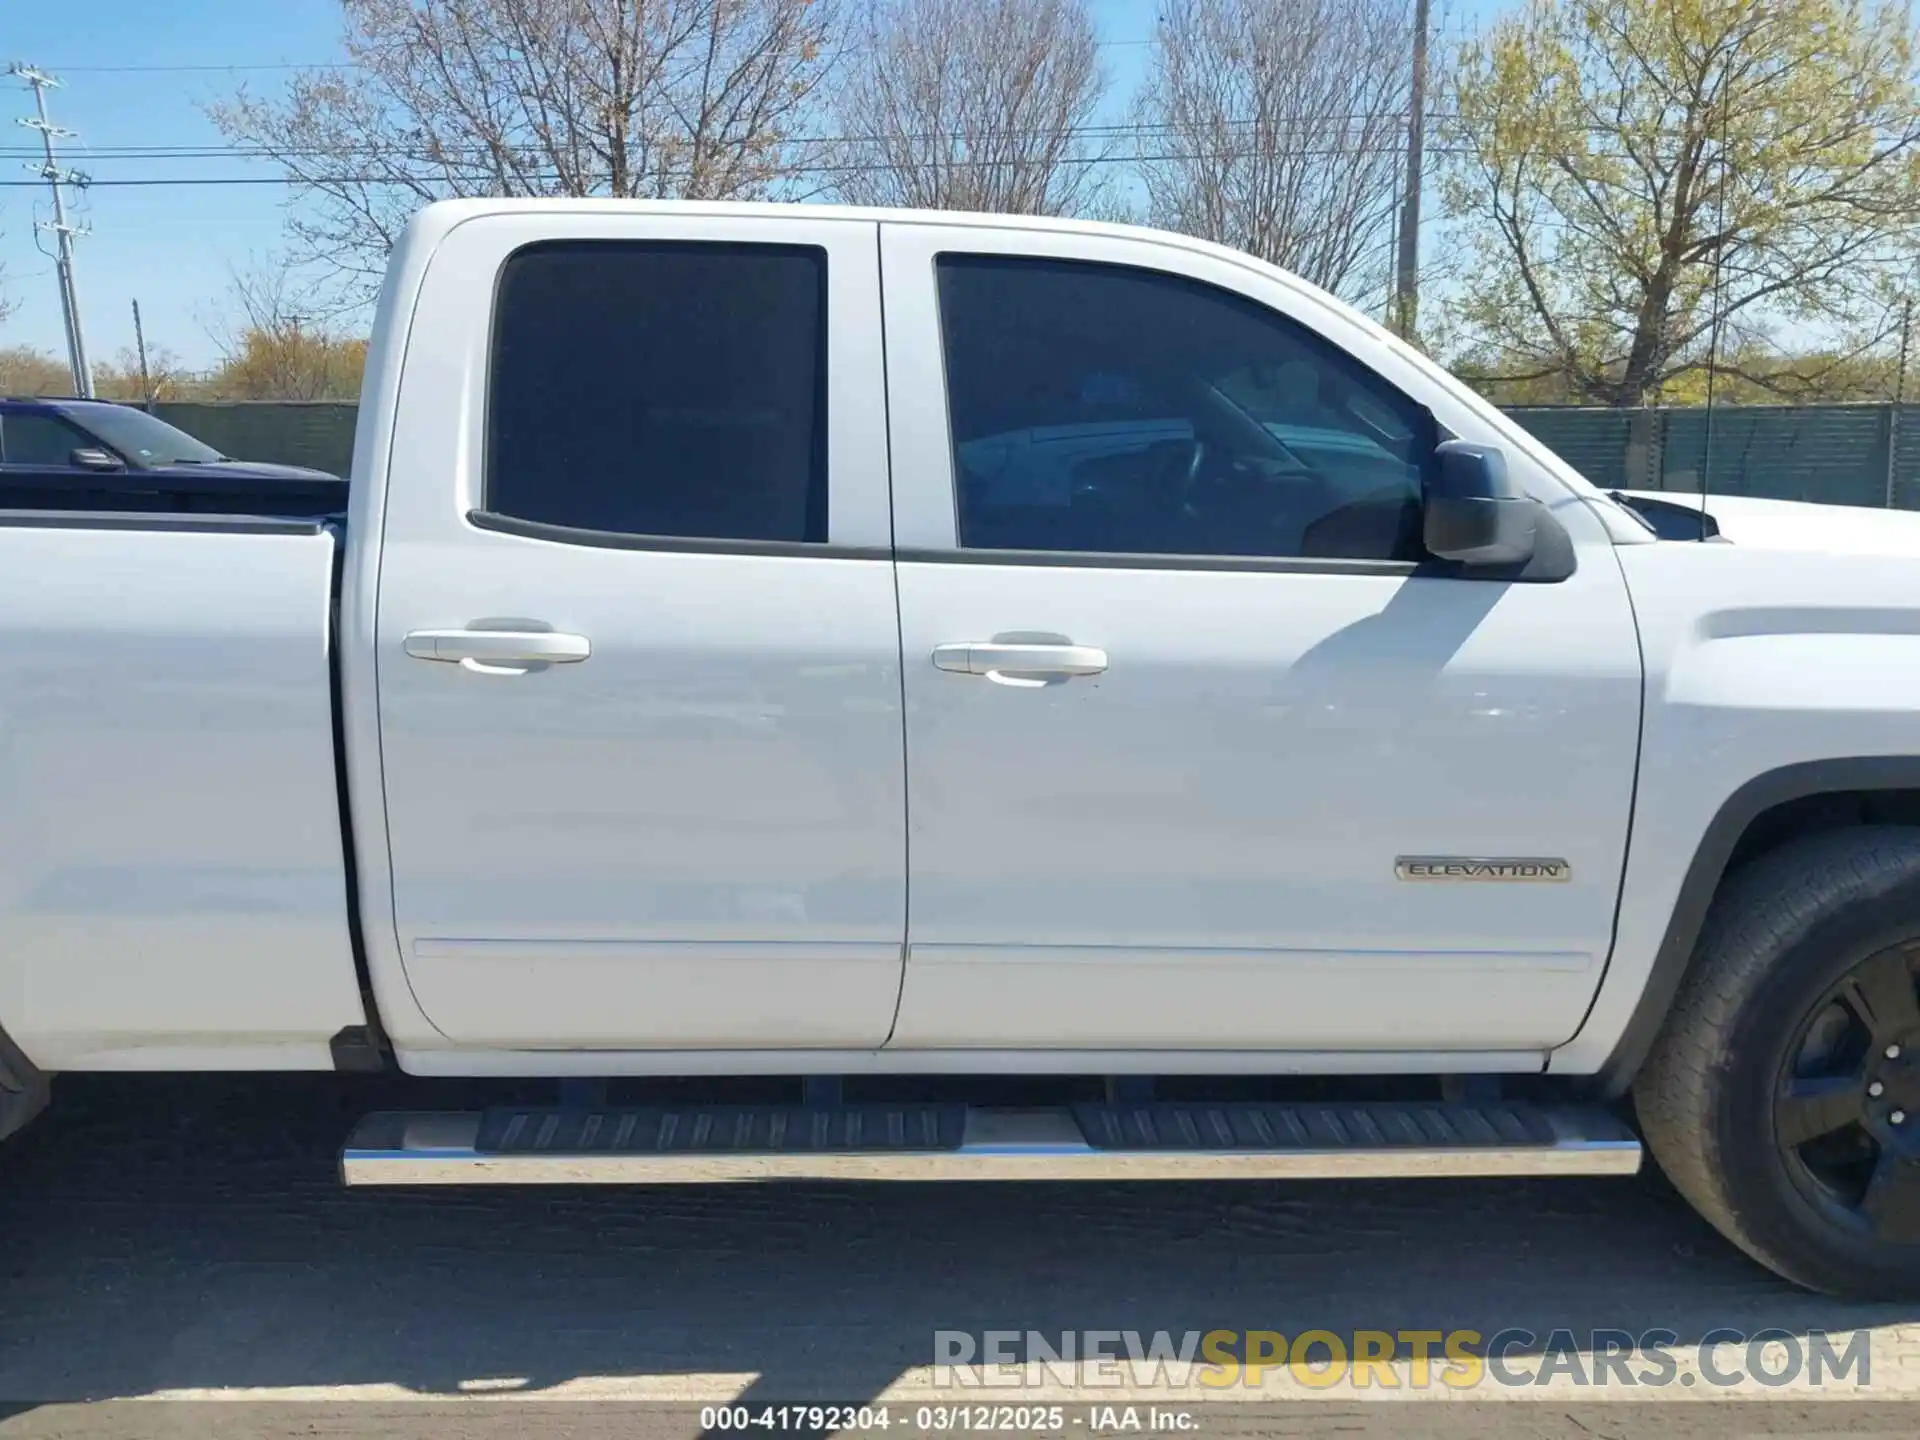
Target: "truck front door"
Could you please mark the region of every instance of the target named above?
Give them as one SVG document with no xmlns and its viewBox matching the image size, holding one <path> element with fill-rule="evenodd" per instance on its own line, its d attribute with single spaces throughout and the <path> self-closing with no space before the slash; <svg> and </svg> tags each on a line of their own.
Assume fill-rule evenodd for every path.
<svg viewBox="0 0 1920 1440">
<path fill-rule="evenodd" d="M 909 961 L 894 1047 L 1023 1050 L 1141 1051 L 1500 1052 L 1538 1052 L 1576 1031 L 1607 957 L 1623 860 L 1639 730 L 1640 658 L 1624 581 L 1598 518 L 1510 442 L 1509 466 L 1565 527 L 1564 565 L 1502 579 L 1433 564 L 1422 547 L 1422 479 L 1441 435 L 1499 443 L 1499 426 L 1315 295 L 1214 254 L 1117 236 L 904 223 L 883 226 L 911 828 Z"/>
<path fill-rule="evenodd" d="M 879 1046 L 894 1019 L 904 944 L 904 798 L 897 618 L 890 551 L 875 228 L 870 222 L 602 213 L 481 218 L 454 228 L 433 255 L 412 320 L 389 475 L 376 627 L 380 731 L 397 936 L 410 986 L 431 1023 L 457 1045 L 525 1048 L 723 1050 Z"/>
</svg>

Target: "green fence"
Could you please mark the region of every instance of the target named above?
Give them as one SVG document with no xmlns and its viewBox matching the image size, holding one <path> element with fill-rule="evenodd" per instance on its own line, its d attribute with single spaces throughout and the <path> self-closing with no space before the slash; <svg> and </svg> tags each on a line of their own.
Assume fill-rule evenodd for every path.
<svg viewBox="0 0 1920 1440">
<path fill-rule="evenodd" d="M 1547 407 L 1514 409 L 1510 413 L 1595 484 L 1605 488 L 1699 491 L 1704 469 L 1709 493 L 1868 506 L 1920 509 L 1920 406 L 1882 403 L 1814 406 L 1750 406 L 1703 408 L 1616 410 Z"/>
<path fill-rule="evenodd" d="M 1920 405 L 1863 404 L 1859 405 L 1716 407 L 1711 414 L 1700 408 L 1621 410 L 1556 407 L 1516 408 L 1510 413 L 1588 478 L 1602 488 L 1699 490 L 1702 468 L 1708 469 L 1709 492 L 1858 505 L 1887 505 L 1920 510 Z M 345 475 L 350 465 L 356 405 L 345 402 L 160 402 L 155 413 L 233 456 L 309 466 Z"/>
<path fill-rule="evenodd" d="M 159 401 L 152 406 L 154 414 L 235 458 L 306 466 L 345 476 L 349 471 L 357 406 L 354 402 L 177 402 Z"/>
</svg>

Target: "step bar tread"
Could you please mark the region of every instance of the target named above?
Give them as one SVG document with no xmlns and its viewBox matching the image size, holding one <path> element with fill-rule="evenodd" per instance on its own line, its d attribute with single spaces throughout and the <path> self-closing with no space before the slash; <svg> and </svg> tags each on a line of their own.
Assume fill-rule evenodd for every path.
<svg viewBox="0 0 1920 1440">
<path fill-rule="evenodd" d="M 961 1146 L 967 1113 L 964 1105 L 917 1105 L 793 1106 L 713 1105 L 571 1109 L 560 1107 L 504 1107 L 483 1111 L 475 1150 L 498 1154 L 612 1153 L 629 1154 L 723 1153 L 732 1154 L 863 1151 L 951 1151 Z"/>
<path fill-rule="evenodd" d="M 1533 1107 L 1507 1104 L 1419 1103 L 1301 1104 L 1159 1102 L 1141 1105 L 1082 1105 L 1074 1107 L 1076 1121 L 1093 1148 L 1119 1150 L 1313 1150 L 1425 1148 L 1469 1149 L 1552 1145 L 1556 1133 L 1545 1115 Z"/>
<path fill-rule="evenodd" d="M 728 1183 L 797 1180 L 1130 1180 L 1416 1178 L 1632 1174 L 1641 1164 L 1641 1144 L 1612 1114 L 1598 1107 L 1548 1107 L 1517 1103 L 1351 1104 L 1161 1103 L 1010 1109 L 944 1105 L 561 1107 L 511 1107 L 479 1112 L 378 1112 L 359 1123 L 342 1153 L 342 1176 L 348 1185 L 680 1183 Z"/>
</svg>

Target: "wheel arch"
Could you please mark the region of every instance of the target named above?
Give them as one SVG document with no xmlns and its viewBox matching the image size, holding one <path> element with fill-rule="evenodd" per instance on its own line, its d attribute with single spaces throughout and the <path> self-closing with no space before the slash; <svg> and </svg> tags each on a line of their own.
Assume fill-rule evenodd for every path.
<svg viewBox="0 0 1920 1440">
<path fill-rule="evenodd" d="M 25 1126 L 45 1108 L 49 1097 L 49 1077 L 37 1068 L 5 1031 L 0 1026 L 0 1140 Z"/>
<path fill-rule="evenodd" d="M 1729 874 L 1762 855 L 1807 835 L 1871 824 L 1909 824 L 1920 828 L 1920 756 L 1866 756 L 1822 759 L 1785 766 L 1753 777 L 1726 799 L 1705 830 L 1688 867 L 1646 983 L 1623 1030 L 1593 1080 L 1602 1095 L 1614 1097 L 1624 1094 L 1652 1047 L 1690 965 L 1711 904 Z"/>
</svg>

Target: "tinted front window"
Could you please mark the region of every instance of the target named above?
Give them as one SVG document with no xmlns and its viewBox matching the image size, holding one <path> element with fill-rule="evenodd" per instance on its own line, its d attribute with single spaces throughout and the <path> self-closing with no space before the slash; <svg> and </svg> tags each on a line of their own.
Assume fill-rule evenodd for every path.
<svg viewBox="0 0 1920 1440">
<path fill-rule="evenodd" d="M 68 467 L 72 450 L 91 445 L 91 440 L 54 415 L 45 413 L 12 413 L 0 418 L 0 452 L 7 464 Z"/>
<path fill-rule="evenodd" d="M 216 462 L 224 458 L 219 451 L 179 429 L 143 411 L 127 406 L 108 404 L 73 406 L 73 414 L 83 425 L 133 465 L 141 468 L 182 463 L 195 464 Z"/>
<path fill-rule="evenodd" d="M 1129 268 L 1072 262 L 949 255 L 938 264 L 961 543 L 968 547 L 1136 553 L 1413 560 L 1419 557 L 1421 478 L 1436 437 L 1426 412 L 1316 336 L 1241 297 L 1177 277 Z"/>
<path fill-rule="evenodd" d="M 632 534 L 739 540 L 824 541 L 827 537 L 825 442 L 825 256 L 811 247 L 565 241 L 528 247 L 508 260 L 498 285 L 489 386 L 486 508 L 498 514 L 559 525 Z"/>
</svg>

